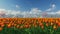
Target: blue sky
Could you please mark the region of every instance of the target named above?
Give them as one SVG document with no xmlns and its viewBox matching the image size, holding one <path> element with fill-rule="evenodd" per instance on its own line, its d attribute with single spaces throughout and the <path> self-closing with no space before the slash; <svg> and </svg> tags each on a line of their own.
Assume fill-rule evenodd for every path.
<svg viewBox="0 0 60 34">
<path fill-rule="evenodd" d="M 4 9 L 15 10 L 21 10 L 22 11 L 31 10 L 31 8 L 37 8 L 42 10 L 43 11 L 51 7 L 49 6 L 54 3 L 55 5 L 56 3 L 56 9 L 54 10 L 60 10 L 60 0 L 0 0 L 0 9 Z M 17 4 L 19 7 L 18 9 L 16 6 Z"/>
<path fill-rule="evenodd" d="M 4 13 L 6 17 L 7 16 L 11 17 L 11 15 L 15 15 L 12 17 L 19 16 L 19 14 L 21 18 L 21 16 L 26 17 L 43 17 L 43 15 L 56 15 L 56 14 L 60 15 L 60 0 L 0 0 L 0 16 L 4 15 Z"/>
</svg>

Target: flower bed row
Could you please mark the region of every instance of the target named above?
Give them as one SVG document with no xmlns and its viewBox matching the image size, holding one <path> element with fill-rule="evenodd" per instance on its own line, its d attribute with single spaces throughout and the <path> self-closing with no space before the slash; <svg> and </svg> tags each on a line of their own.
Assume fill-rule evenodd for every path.
<svg viewBox="0 0 60 34">
<path fill-rule="evenodd" d="M 24 30 L 28 32 L 29 30 L 29 33 L 31 29 L 31 31 L 33 30 L 34 32 L 36 27 L 36 30 L 38 33 L 41 32 L 49 32 L 50 34 L 54 33 L 57 34 L 54 32 L 60 32 L 59 28 L 60 30 L 59 26 L 60 28 L 60 18 L 0 18 L 0 32 L 5 31 L 7 31 L 7 29 L 14 29 L 12 30 L 16 29 L 15 30 L 17 29 L 18 31 L 26 29 Z M 49 33 L 45 33 L 47 34 Z M 40 32 L 38 32 L 38 31 L 39 31 Z M 20 33 L 21 33 L 21 32 L 20 31 Z M 36 33 L 35 32 L 35 34 L 36 34 Z M 32 32 L 31 33 L 32 34 Z"/>
</svg>

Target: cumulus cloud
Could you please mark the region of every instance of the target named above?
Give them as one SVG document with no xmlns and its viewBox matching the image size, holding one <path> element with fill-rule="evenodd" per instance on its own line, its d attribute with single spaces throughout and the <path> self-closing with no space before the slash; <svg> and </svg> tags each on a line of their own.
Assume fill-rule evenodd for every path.
<svg viewBox="0 0 60 34">
<path fill-rule="evenodd" d="M 17 5 L 16 4 L 16 8 L 19 8 L 21 6 Z"/>
<path fill-rule="evenodd" d="M 53 4 L 49 7 L 51 8 L 49 8 L 45 11 L 51 11 L 55 9 L 56 5 L 54 4 Z"/>
<path fill-rule="evenodd" d="M 56 5 L 54 4 L 50 5 L 53 7 L 51 8 L 55 8 Z"/>
<path fill-rule="evenodd" d="M 56 14 L 60 14 L 60 10 L 56 12 Z"/>
<path fill-rule="evenodd" d="M 36 18 L 41 17 L 39 18 L 43 17 L 41 18 L 45 17 L 43 18 L 48 17 L 54 16 L 52 17 L 58 17 L 56 15 L 57 13 L 59 17 L 60 13 L 60 10 L 55 12 L 47 12 L 47 14 L 45 11 L 45 13 L 41 10 L 37 8 L 33 8 L 29 11 L 18 11 L 12 10 L 0 9 L 0 17 L 19 17 L 23 18 L 21 17 L 26 18 Z M 45 16 L 42 15 L 43 13 L 44 15 Z M 44 14 L 46 13 L 46 15 Z"/>
<path fill-rule="evenodd" d="M 51 8 L 50 8 L 45 11 L 51 11 L 53 9 Z"/>
<path fill-rule="evenodd" d="M 50 16 L 56 17 L 57 13 L 59 18 L 60 14 L 60 10 L 55 12 L 51 10 L 53 10 L 56 6 L 55 4 L 52 4 L 50 8 L 44 11 L 41 10 L 37 8 L 31 8 L 31 10 L 29 11 L 18 11 L 12 10 L 0 9 L 0 17 L 19 17 L 23 18 L 21 17 L 25 18 L 29 17 L 27 18 L 36 18 L 41 17 L 39 18 L 43 17 L 41 18 L 46 17 L 52 17 Z M 19 5 L 16 5 L 16 8 L 19 8 Z"/>
<path fill-rule="evenodd" d="M 39 12 L 43 12 L 37 8 L 33 8 L 29 11 L 18 11 L 12 10 L 0 9 L 0 14 L 3 18 L 3 16 L 8 17 L 39 17 L 37 16 L 41 13 Z M 4 15 L 2 15 L 2 13 L 3 11 L 4 13 L 3 14 L 6 14 Z"/>
<path fill-rule="evenodd" d="M 49 14 L 56 15 L 56 14 L 60 15 L 60 10 L 59 10 L 55 12 L 50 12 L 46 13 Z"/>
<path fill-rule="evenodd" d="M 32 8 L 30 12 L 31 13 L 36 14 L 42 12 L 42 11 L 37 8 Z"/>
</svg>

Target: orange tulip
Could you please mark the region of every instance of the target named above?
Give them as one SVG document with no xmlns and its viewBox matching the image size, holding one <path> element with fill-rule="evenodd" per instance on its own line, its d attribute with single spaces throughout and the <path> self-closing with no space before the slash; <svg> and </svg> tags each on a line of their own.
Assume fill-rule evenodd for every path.
<svg viewBox="0 0 60 34">
<path fill-rule="evenodd" d="M 47 28 L 49 25 L 47 22 L 46 24 Z"/>
<path fill-rule="evenodd" d="M 2 31 L 2 29 L 4 28 L 0 27 L 0 31 Z"/>
<path fill-rule="evenodd" d="M 44 29 L 44 26 L 41 26 L 42 29 Z"/>
<path fill-rule="evenodd" d="M 4 24 L 2 24 L 1 27 L 4 27 Z"/>
<path fill-rule="evenodd" d="M 24 25 L 25 28 L 29 28 L 29 25 Z"/>
<path fill-rule="evenodd" d="M 21 26 L 17 25 L 16 27 L 19 28 Z"/>
<path fill-rule="evenodd" d="M 37 27 L 37 25 L 34 25 L 34 27 Z"/>
<path fill-rule="evenodd" d="M 51 23 L 51 27 L 53 24 L 55 23 Z"/>
<path fill-rule="evenodd" d="M 23 26 L 20 26 L 20 28 L 23 28 Z"/>
<path fill-rule="evenodd" d="M 60 23 L 58 23 L 58 26 L 60 26 Z"/>
<path fill-rule="evenodd" d="M 11 24 L 8 24 L 7 27 L 10 28 L 11 26 Z"/>
<path fill-rule="evenodd" d="M 17 26 L 17 24 L 14 24 L 14 26 Z"/>
<path fill-rule="evenodd" d="M 39 26 L 43 26 L 43 23 L 40 23 Z"/>
<path fill-rule="evenodd" d="M 54 24 L 53 29 L 57 29 L 57 26 L 55 25 Z"/>
</svg>

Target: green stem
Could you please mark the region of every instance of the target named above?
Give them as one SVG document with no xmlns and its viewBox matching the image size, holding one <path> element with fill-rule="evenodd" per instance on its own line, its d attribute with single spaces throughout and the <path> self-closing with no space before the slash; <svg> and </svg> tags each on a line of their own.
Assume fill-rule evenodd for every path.
<svg viewBox="0 0 60 34">
<path fill-rule="evenodd" d="M 50 34 L 53 34 L 54 31 L 50 29 Z"/>
</svg>

